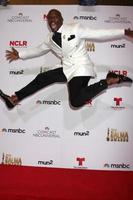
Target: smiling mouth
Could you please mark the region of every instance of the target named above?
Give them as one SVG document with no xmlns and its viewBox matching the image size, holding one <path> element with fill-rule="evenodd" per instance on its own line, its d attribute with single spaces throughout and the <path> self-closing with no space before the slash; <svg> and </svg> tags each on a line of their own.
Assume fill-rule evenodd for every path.
<svg viewBox="0 0 133 200">
<path fill-rule="evenodd" d="M 56 31 L 57 27 L 57 26 L 53 21 L 50 25 L 51 29 L 55 31 Z"/>
</svg>

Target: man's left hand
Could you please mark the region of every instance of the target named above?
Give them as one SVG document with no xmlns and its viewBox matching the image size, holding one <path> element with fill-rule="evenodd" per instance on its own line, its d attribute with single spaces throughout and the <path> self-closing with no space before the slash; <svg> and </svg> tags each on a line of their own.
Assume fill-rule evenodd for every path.
<svg viewBox="0 0 133 200">
<path fill-rule="evenodd" d="M 133 38 L 133 29 L 132 31 L 129 27 L 129 29 L 125 29 L 125 35 L 131 38 Z"/>
</svg>

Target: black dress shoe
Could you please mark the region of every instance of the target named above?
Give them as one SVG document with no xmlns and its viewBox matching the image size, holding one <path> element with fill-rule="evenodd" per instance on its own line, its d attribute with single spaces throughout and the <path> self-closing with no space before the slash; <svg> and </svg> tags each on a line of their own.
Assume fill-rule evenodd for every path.
<svg viewBox="0 0 133 200">
<path fill-rule="evenodd" d="M 119 79 L 119 82 L 117 83 L 129 82 L 127 83 L 132 83 L 133 81 L 132 79 L 126 76 L 122 75 L 118 75 Z"/>
<path fill-rule="evenodd" d="M 110 72 L 108 73 L 106 78 L 119 78 L 119 79 L 118 83 L 129 82 L 127 83 L 132 83 L 133 81 L 132 79 L 126 76 L 117 74 L 112 72 Z"/>
<path fill-rule="evenodd" d="M 10 96 L 7 95 L 2 92 L 2 90 L 0 90 L 0 96 L 1 98 L 5 103 L 8 108 L 8 109 L 12 109 L 15 105 L 11 100 Z"/>
</svg>

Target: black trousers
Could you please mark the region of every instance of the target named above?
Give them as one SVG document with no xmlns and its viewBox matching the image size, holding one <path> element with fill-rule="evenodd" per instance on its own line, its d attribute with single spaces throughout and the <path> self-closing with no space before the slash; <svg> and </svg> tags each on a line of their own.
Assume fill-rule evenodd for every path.
<svg viewBox="0 0 133 200">
<path fill-rule="evenodd" d="M 72 78 L 68 83 L 66 77 L 63 72 L 63 68 L 58 68 L 56 69 L 50 70 L 46 72 L 41 73 L 36 76 L 36 78 L 23 88 L 15 93 L 17 96 L 19 100 L 21 100 L 33 94 L 43 88 L 54 83 L 66 83 L 68 84 L 69 98 L 71 105 L 75 107 L 79 107 L 84 105 L 88 100 L 90 100 L 98 94 L 108 87 L 106 80 L 102 80 L 98 82 L 88 86 L 88 81 L 89 83 L 90 77 L 88 76 L 81 76 Z"/>
</svg>

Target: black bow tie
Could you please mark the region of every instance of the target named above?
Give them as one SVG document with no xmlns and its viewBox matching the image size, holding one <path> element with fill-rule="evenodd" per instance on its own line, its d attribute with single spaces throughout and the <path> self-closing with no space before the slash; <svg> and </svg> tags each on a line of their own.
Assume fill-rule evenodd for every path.
<svg viewBox="0 0 133 200">
<path fill-rule="evenodd" d="M 53 36 L 52 37 L 53 41 L 61 47 L 62 47 L 61 40 L 61 33 L 57 32 L 54 32 Z"/>
</svg>

